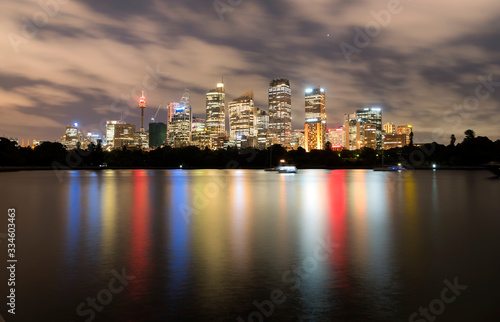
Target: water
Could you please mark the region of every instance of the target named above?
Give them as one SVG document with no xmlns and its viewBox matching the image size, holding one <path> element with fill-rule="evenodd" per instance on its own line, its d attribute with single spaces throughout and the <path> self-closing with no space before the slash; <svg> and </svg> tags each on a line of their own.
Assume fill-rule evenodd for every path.
<svg viewBox="0 0 500 322">
<path fill-rule="evenodd" d="M 197 170 L 191 171 L 106 170 L 100 171 L 67 171 L 61 183 L 53 171 L 0 173 L 1 218 L 0 233 L 7 231 L 7 208 L 15 206 L 17 231 L 16 316 L 7 315 L 5 304 L 0 305 L 2 314 L 9 321 L 274 321 L 407 321 L 414 312 L 433 305 L 430 318 L 414 315 L 414 321 L 495 321 L 499 314 L 500 290 L 500 181 L 481 171 L 411 171 L 396 173 L 361 170 L 303 170 L 294 176 L 254 170 Z M 1 269 L 0 282 L 4 303 L 7 295 L 7 272 Z M 446 290 L 446 281 L 467 286 L 456 294 Z M 7 258 L 7 239 L 2 237 L 0 245 L 1 258 Z M 132 276 L 122 282 L 115 276 L 123 273 Z M 86 301 L 98 298 L 94 308 Z M 442 291 L 448 303 L 440 301 Z"/>
</svg>

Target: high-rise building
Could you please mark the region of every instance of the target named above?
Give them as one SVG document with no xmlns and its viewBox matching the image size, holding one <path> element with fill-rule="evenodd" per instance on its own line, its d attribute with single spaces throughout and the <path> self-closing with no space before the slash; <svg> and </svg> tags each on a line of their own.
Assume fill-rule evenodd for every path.
<svg viewBox="0 0 500 322">
<path fill-rule="evenodd" d="M 170 146 L 176 148 L 182 147 L 189 146 L 191 142 L 191 106 L 187 106 L 179 104 L 176 107 L 173 112 L 170 123 L 168 125 L 168 137 L 167 139 Z"/>
<path fill-rule="evenodd" d="M 396 134 L 396 127 L 393 122 L 388 122 L 383 125 L 383 130 L 385 133 L 386 134 Z"/>
<path fill-rule="evenodd" d="M 304 132 L 305 138 L 305 148 L 306 152 L 310 152 L 312 150 L 320 150 L 324 149 L 325 144 L 326 132 L 326 123 L 319 121 L 310 121 L 305 123 L 305 128 Z"/>
<path fill-rule="evenodd" d="M 356 118 L 365 124 L 371 124 L 375 125 L 376 133 L 376 149 L 382 149 L 382 112 L 381 108 L 375 107 L 365 108 L 356 112 Z"/>
<path fill-rule="evenodd" d="M 411 125 L 399 125 L 397 128 L 397 134 L 400 135 L 405 135 L 406 139 L 405 140 L 405 145 L 409 145 L 410 143 L 410 134 L 412 133 L 413 129 Z"/>
<path fill-rule="evenodd" d="M 334 129 L 329 129 L 327 132 L 327 142 L 330 142 L 332 146 L 332 149 L 341 149 L 345 146 L 344 137 L 344 128 L 345 127 L 341 126 Z"/>
<path fill-rule="evenodd" d="M 305 137 L 304 130 L 296 130 L 292 132 L 291 143 L 291 145 L 292 149 L 296 150 L 300 147 L 301 148 L 305 148 Z"/>
<path fill-rule="evenodd" d="M 191 145 L 197 147 L 201 149 L 210 148 L 210 138 L 206 129 L 206 122 L 205 120 L 198 117 L 193 116 L 192 121 Z"/>
<path fill-rule="evenodd" d="M 326 123 L 327 119 L 325 109 L 325 92 L 323 88 L 318 87 L 313 89 L 310 88 L 305 90 L 305 134 L 306 152 L 315 149 L 324 149 L 324 145 L 326 142 Z"/>
<path fill-rule="evenodd" d="M 135 135 L 136 131 L 136 126 L 130 124 L 121 123 L 117 124 L 114 124 L 113 145 L 114 148 L 120 148 L 124 146 L 135 145 L 136 143 Z"/>
<path fill-rule="evenodd" d="M 362 134 L 362 138 L 363 142 L 362 143 L 363 147 L 365 147 L 370 148 L 375 150 L 378 149 L 377 144 L 377 134 L 376 125 L 374 124 L 369 123 L 367 124 L 362 124 L 361 132 Z"/>
<path fill-rule="evenodd" d="M 149 123 L 149 146 L 152 148 L 157 148 L 162 146 L 167 137 L 167 126 L 166 124 L 161 122 L 156 122 L 158 123 Z"/>
<path fill-rule="evenodd" d="M 356 114 L 344 114 L 344 140 L 345 148 L 349 150 L 355 150 L 360 149 L 363 145 L 362 132 L 362 128 L 363 122 L 356 117 Z"/>
<path fill-rule="evenodd" d="M 270 82 L 268 93 L 269 121 L 269 136 L 271 144 L 280 144 L 286 148 L 290 148 L 291 141 L 292 123 L 291 110 L 292 112 L 291 99 L 291 87 L 288 79 L 276 79 Z"/>
<path fill-rule="evenodd" d="M 223 83 L 219 83 L 215 89 L 209 90 L 206 94 L 206 129 L 212 141 L 211 146 L 214 149 L 220 148 L 219 144 L 215 144 L 219 142 L 221 137 L 225 137 L 227 134 L 225 128 L 225 88 Z"/>
<path fill-rule="evenodd" d="M 113 148 L 114 146 L 114 139 L 115 129 L 115 125 L 119 124 L 123 124 L 123 122 L 122 121 L 118 121 L 114 120 L 116 121 L 108 121 L 106 122 L 106 126 L 105 145 L 108 147 Z"/>
<path fill-rule="evenodd" d="M 256 109 L 254 103 L 254 91 L 252 90 L 245 93 L 239 97 L 233 100 L 228 104 L 230 133 L 230 140 L 236 142 L 236 145 L 241 148 L 250 147 L 255 147 L 257 138 L 256 131 Z"/>
<path fill-rule="evenodd" d="M 267 134 L 269 123 L 269 117 L 268 113 L 265 112 L 267 111 L 257 109 L 256 122 L 256 126 L 257 144 L 256 148 L 261 149 L 266 149 L 268 143 L 267 138 Z"/>
<path fill-rule="evenodd" d="M 68 150 L 75 149 L 80 146 L 81 143 L 83 139 L 83 135 L 80 132 L 78 128 L 78 124 L 76 122 L 74 125 L 70 125 L 66 126 L 65 133 L 61 138 L 61 142 Z"/>
</svg>

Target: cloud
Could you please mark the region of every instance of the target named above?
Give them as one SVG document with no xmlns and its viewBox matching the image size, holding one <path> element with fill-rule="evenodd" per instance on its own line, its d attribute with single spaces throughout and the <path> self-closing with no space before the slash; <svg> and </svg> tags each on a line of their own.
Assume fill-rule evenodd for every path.
<svg viewBox="0 0 500 322">
<path fill-rule="evenodd" d="M 125 113 L 126 121 L 137 124 L 140 119 L 135 104 L 141 89 L 146 89 L 148 101 L 146 117 L 153 116 L 161 101 L 179 101 L 186 87 L 191 93 L 190 100 L 195 114 L 203 117 L 205 106 L 205 93 L 224 77 L 228 98 L 232 99 L 251 89 L 255 90 L 257 106 L 267 109 L 267 87 L 271 78 L 288 77 L 292 83 L 293 128 L 303 128 L 304 88 L 319 85 L 326 89 L 329 126 L 340 125 L 344 114 L 369 105 L 381 105 L 384 111 L 384 121 L 413 125 L 416 132 L 429 133 L 438 128 L 459 133 L 470 127 L 478 134 L 498 139 L 500 134 L 493 120 L 499 115 L 500 93 L 495 92 L 457 126 L 442 115 L 473 93 L 479 77 L 492 73 L 495 80 L 500 79 L 499 46 L 497 42 L 499 30 L 500 3 L 484 0 L 469 2 L 419 0 L 415 1 L 401 1 L 401 13 L 390 15 L 390 22 L 364 47 L 347 62 L 339 46 L 343 42 L 354 45 L 355 25 L 363 30 L 367 24 L 376 21 L 372 12 L 389 11 L 388 2 L 363 0 L 351 1 L 329 0 L 305 1 L 244 1 L 224 13 L 222 22 L 211 1 L 96 1 L 61 1 L 56 14 L 49 16 L 46 25 L 38 28 L 35 36 L 20 44 L 18 54 L 12 47 L 8 35 L 15 34 L 23 38 L 22 27 L 36 15 L 41 16 L 45 12 L 36 1 L 6 1 L 0 14 L 0 51 L 2 55 L 0 66 L 0 132 L 21 138 L 56 139 L 64 132 L 64 125 L 76 120 L 90 128 L 97 128 L 105 119 L 120 119 L 124 114 L 111 106 L 118 100 L 125 100 L 130 107 Z M 144 88 L 144 79 L 157 67 L 166 75 L 153 89 Z"/>
</svg>

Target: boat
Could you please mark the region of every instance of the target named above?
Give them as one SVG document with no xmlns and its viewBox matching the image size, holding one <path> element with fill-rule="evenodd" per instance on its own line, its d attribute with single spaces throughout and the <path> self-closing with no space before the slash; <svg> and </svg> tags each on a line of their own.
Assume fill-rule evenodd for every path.
<svg viewBox="0 0 500 322">
<path fill-rule="evenodd" d="M 297 170 L 296 166 L 292 164 L 288 164 L 285 160 L 280 160 L 280 164 L 276 167 L 276 170 L 280 173 L 296 173 L 297 171 Z"/>
<path fill-rule="evenodd" d="M 495 176 L 500 177 L 500 162 L 491 162 L 486 165 L 486 168 L 492 172 Z"/>
<path fill-rule="evenodd" d="M 376 171 L 403 171 L 408 170 L 400 164 L 396 165 L 398 166 L 390 166 L 374 167 L 373 170 Z"/>
</svg>

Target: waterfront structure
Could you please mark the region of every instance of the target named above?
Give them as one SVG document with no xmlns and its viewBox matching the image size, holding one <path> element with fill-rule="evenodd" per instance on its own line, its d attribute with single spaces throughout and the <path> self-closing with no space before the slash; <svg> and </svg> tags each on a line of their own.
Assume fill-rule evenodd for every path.
<svg viewBox="0 0 500 322">
<path fill-rule="evenodd" d="M 326 125 L 327 118 L 325 110 L 325 89 L 318 87 L 313 89 L 311 88 L 306 89 L 305 94 L 305 135 L 306 151 L 309 151 L 313 149 L 323 149 L 326 142 Z"/>
<path fill-rule="evenodd" d="M 166 124 L 162 122 L 159 122 L 155 123 L 149 123 L 149 146 L 152 148 L 157 148 L 162 146 L 167 137 L 167 124 Z"/>
<path fill-rule="evenodd" d="M 383 125 L 383 130 L 385 133 L 386 134 L 396 134 L 396 127 L 393 122 L 388 122 Z"/>
<path fill-rule="evenodd" d="M 397 134 L 400 135 L 404 135 L 405 137 L 405 145 L 409 145 L 410 143 L 410 136 L 413 130 L 413 129 L 411 125 L 399 125 L 397 128 Z"/>
<path fill-rule="evenodd" d="M 222 83 L 218 83 L 216 88 L 208 91 L 206 94 L 206 129 L 211 140 L 211 149 L 217 149 L 221 148 L 217 142 L 221 142 L 221 137 L 225 138 L 227 134 L 225 128 L 225 90 L 224 83 L 220 82 Z"/>
<path fill-rule="evenodd" d="M 239 97 L 233 100 L 228 105 L 230 133 L 229 141 L 235 142 L 237 147 L 241 148 L 250 147 L 255 147 L 257 138 L 256 127 L 256 109 L 254 103 L 254 91 L 252 90 L 245 93 Z"/>
<path fill-rule="evenodd" d="M 404 135 L 390 134 L 385 134 L 383 142 L 383 146 L 385 150 L 393 148 L 400 148 L 406 145 L 406 136 Z"/>
<path fill-rule="evenodd" d="M 356 118 L 361 122 L 365 124 L 371 124 L 375 125 L 376 139 L 376 149 L 382 149 L 382 112 L 381 108 L 375 107 L 371 107 L 369 108 L 365 108 L 356 112 Z"/>
<path fill-rule="evenodd" d="M 268 135 L 269 135 L 270 144 L 280 144 L 285 148 L 290 148 L 292 127 L 292 119 L 291 112 L 292 108 L 291 103 L 291 89 L 289 79 L 282 78 L 273 80 L 270 83 L 268 91 L 269 125 Z"/>
<path fill-rule="evenodd" d="M 168 123 L 168 138 L 167 136 L 168 143 L 171 147 L 178 148 L 182 147 L 189 146 L 191 142 L 191 106 L 180 104 L 174 106 L 173 115 L 168 118 L 172 120 Z"/>
</svg>

